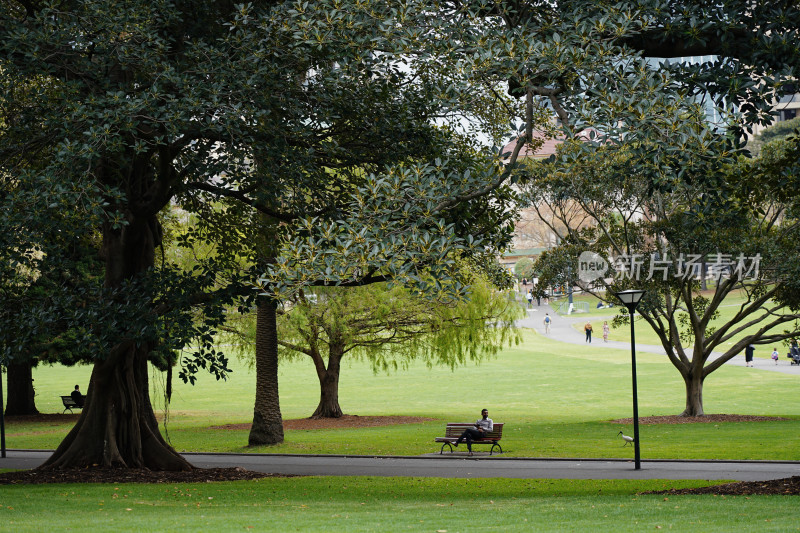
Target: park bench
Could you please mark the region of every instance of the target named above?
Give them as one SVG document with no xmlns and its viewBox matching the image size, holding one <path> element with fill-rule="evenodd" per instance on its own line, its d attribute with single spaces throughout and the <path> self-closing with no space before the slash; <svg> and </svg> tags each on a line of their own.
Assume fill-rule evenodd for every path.
<svg viewBox="0 0 800 533">
<path fill-rule="evenodd" d="M 436 437 L 434 441 L 443 443 L 440 452 L 442 455 L 445 446 L 449 446 L 451 454 L 453 451 L 453 445 L 464 431 L 467 429 L 476 427 L 474 423 L 447 423 L 444 437 Z M 502 449 L 499 443 L 502 437 L 503 423 L 493 423 L 493 431 L 488 433 L 482 438 L 477 440 L 473 440 L 473 445 L 478 444 L 491 444 L 490 456 L 496 446 L 502 454 Z"/>
<path fill-rule="evenodd" d="M 78 409 L 82 409 L 83 405 L 78 405 L 71 396 L 67 395 L 68 396 L 61 396 L 62 402 L 65 408 L 62 414 L 69 410 L 72 414 L 72 409 L 76 408 Z"/>
</svg>

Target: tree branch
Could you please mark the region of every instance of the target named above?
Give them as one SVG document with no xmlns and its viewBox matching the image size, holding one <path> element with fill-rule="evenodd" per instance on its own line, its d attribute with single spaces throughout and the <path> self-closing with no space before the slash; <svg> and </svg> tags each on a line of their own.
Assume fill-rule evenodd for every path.
<svg viewBox="0 0 800 533">
<path fill-rule="evenodd" d="M 520 151 L 527 141 L 524 135 L 518 138 L 517 143 L 512 153 L 510 160 L 505 169 L 492 183 L 472 193 L 457 196 L 442 202 L 435 207 L 432 212 L 437 213 L 451 208 L 461 203 L 484 196 L 498 188 L 508 179 L 515 168 L 517 159 Z"/>
</svg>

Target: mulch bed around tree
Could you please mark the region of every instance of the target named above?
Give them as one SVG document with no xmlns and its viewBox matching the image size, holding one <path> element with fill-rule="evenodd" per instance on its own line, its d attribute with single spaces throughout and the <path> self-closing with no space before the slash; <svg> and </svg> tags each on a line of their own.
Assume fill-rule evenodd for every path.
<svg viewBox="0 0 800 533">
<path fill-rule="evenodd" d="M 695 417 L 685 416 L 661 416 L 639 417 L 639 424 L 645 425 L 658 424 L 680 424 L 703 423 L 736 422 L 780 421 L 786 421 L 791 419 L 777 417 L 750 415 L 722 414 L 709 414 Z M 623 419 L 611 420 L 612 423 L 620 423 L 629 424 L 633 423 L 633 418 L 625 418 Z"/>
<path fill-rule="evenodd" d="M 50 470 L 30 470 L 4 473 L 0 473 L 0 485 L 17 484 L 74 483 L 203 483 L 209 482 L 250 480 L 271 477 L 292 477 L 292 476 L 264 473 L 247 470 L 239 467 L 232 468 L 213 468 L 209 469 L 197 468 L 190 471 L 175 472 L 152 471 L 147 469 L 97 468 Z"/>
<path fill-rule="evenodd" d="M 314 419 L 310 418 L 286 420 L 283 421 L 284 430 L 307 430 L 330 429 L 357 428 L 419 423 L 436 419 L 431 418 L 407 416 L 370 416 L 344 415 L 339 418 L 328 418 Z M 245 430 L 249 430 L 251 426 L 250 422 L 241 424 L 229 424 L 218 426 L 212 426 L 208 429 Z"/>
<path fill-rule="evenodd" d="M 745 482 L 737 482 L 698 488 L 674 489 L 641 493 L 648 494 L 686 495 L 695 494 L 730 495 L 800 495 L 800 476 L 793 476 L 793 477 L 767 481 Z"/>
<path fill-rule="evenodd" d="M 56 424 L 66 422 L 77 422 L 80 415 L 79 413 L 67 413 L 63 414 L 59 413 L 41 413 L 34 415 L 20 415 L 6 416 L 5 419 L 8 422 L 29 422 L 46 423 L 50 422 Z"/>
<path fill-rule="evenodd" d="M 269 477 L 292 477 L 281 475 L 255 472 L 238 468 L 195 469 L 187 472 L 156 472 L 144 469 L 103 469 L 99 468 L 56 470 L 32 470 L 0 474 L 0 484 L 85 483 L 181 483 L 250 480 Z M 694 489 L 675 489 L 646 493 L 672 495 L 695 494 L 730 495 L 800 495 L 800 475 L 789 478 L 767 481 L 730 483 Z M 284 421 L 284 428 L 299 430 L 337 428 L 351 428 L 422 422 L 433 419 L 418 417 L 386 416 L 381 417 L 346 415 L 337 419 L 305 419 Z M 640 424 L 662 424 L 767 421 L 780 421 L 786 418 L 744 415 L 715 414 L 696 417 L 662 416 L 640 417 Z M 45 421 L 63 421 L 68 418 L 76 420 L 78 415 L 57 415 L 37 415 L 30 417 L 13 417 L 18 420 Z M 213 429 L 249 429 L 250 424 L 215 426 Z M 610 421 L 616 423 L 633 423 L 631 418 Z"/>
</svg>

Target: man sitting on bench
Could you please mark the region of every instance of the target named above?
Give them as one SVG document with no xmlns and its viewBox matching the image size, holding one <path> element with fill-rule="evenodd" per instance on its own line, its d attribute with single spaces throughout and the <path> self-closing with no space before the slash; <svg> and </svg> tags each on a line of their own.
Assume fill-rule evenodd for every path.
<svg viewBox="0 0 800 533">
<path fill-rule="evenodd" d="M 469 453 L 472 454 L 471 446 L 473 441 L 481 439 L 489 432 L 493 431 L 493 421 L 488 416 L 488 410 L 484 408 L 481 412 L 482 418 L 476 421 L 474 429 L 470 428 L 464 431 L 462 434 L 453 444 L 457 447 L 462 440 L 466 440 Z"/>
<path fill-rule="evenodd" d="M 70 395 L 73 400 L 77 406 L 82 408 L 84 403 L 84 397 L 81 393 L 79 389 L 79 385 L 75 385 L 75 388 Z"/>
<path fill-rule="evenodd" d="M 798 348 L 798 344 L 796 339 L 792 339 L 789 353 L 787 353 L 787 357 L 791 360 L 791 365 L 800 364 L 800 348 Z"/>
</svg>

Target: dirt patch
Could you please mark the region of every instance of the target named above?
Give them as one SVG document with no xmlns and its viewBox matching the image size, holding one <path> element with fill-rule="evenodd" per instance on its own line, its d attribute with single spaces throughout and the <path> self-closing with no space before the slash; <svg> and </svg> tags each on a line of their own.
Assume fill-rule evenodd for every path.
<svg viewBox="0 0 800 533">
<path fill-rule="evenodd" d="M 673 489 L 662 491 L 646 492 L 642 494 L 660 494 L 681 495 L 700 494 L 723 495 L 800 495 L 800 476 L 793 476 L 793 477 L 767 481 L 745 482 L 730 483 L 707 487 L 686 489 Z"/>
<path fill-rule="evenodd" d="M 80 415 L 79 413 L 66 414 L 54 413 L 47 414 L 43 413 L 33 415 L 20 415 L 6 416 L 5 419 L 8 422 L 30 422 L 45 423 L 49 422 L 55 424 L 69 422 L 77 422 Z"/>
<path fill-rule="evenodd" d="M 4 473 L 0 473 L 0 485 L 19 484 L 76 483 L 205 483 L 209 482 L 250 480 L 269 477 L 293 477 L 284 475 L 263 473 L 248 470 L 238 467 L 231 468 L 195 469 L 183 472 L 169 472 L 153 471 L 145 469 L 122 469 L 100 468 L 49 470 L 32 470 Z"/>
<path fill-rule="evenodd" d="M 639 417 L 639 424 L 645 425 L 660 424 L 680 424 L 703 423 L 736 422 L 782 421 L 791 420 L 786 418 L 751 415 L 719 414 L 709 414 L 696 417 L 668 416 L 661 416 Z M 611 423 L 632 424 L 633 418 L 625 418 L 610 421 Z"/>
<path fill-rule="evenodd" d="M 301 430 L 355 428 L 385 426 L 401 424 L 412 424 L 435 420 L 431 418 L 407 416 L 370 416 L 344 415 L 339 418 L 313 419 L 309 418 L 301 419 L 283 420 L 284 430 Z M 57 424 L 70 422 L 76 423 L 80 414 L 60 414 L 56 413 L 5 417 L 8 422 L 32 422 Z M 210 429 L 237 430 L 249 430 L 251 426 L 250 422 L 240 424 L 228 424 L 208 427 Z"/>
<path fill-rule="evenodd" d="M 412 424 L 436 420 L 432 418 L 405 416 L 370 416 L 344 415 L 339 418 L 311 419 L 311 418 L 287 420 L 283 421 L 284 430 L 308 430 L 354 428 L 373 427 L 403 424 Z M 250 422 L 241 424 L 229 424 L 218 426 L 212 426 L 208 429 L 239 430 L 249 430 L 251 426 Z"/>
</svg>

